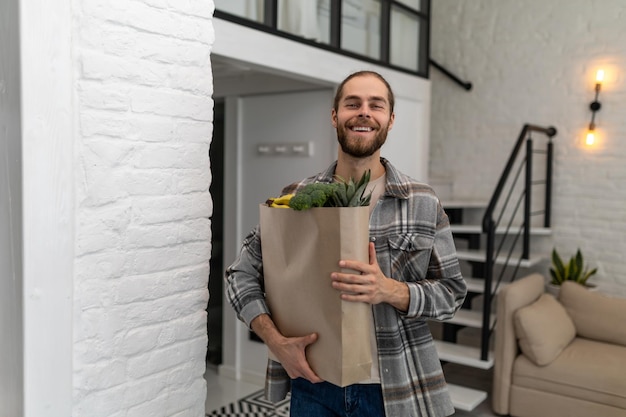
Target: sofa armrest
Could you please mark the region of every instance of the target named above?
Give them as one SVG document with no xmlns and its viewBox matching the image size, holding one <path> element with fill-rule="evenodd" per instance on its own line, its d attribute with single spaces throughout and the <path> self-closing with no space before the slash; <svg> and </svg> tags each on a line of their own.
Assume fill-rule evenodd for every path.
<svg viewBox="0 0 626 417">
<path fill-rule="evenodd" d="M 514 314 L 518 309 L 534 302 L 544 293 L 545 281 L 543 275 L 536 273 L 522 278 L 508 285 L 497 294 L 497 306 L 496 310 L 497 318 L 495 333 L 494 371 L 492 407 L 497 414 L 509 414 L 509 398 L 513 366 L 514 361 L 518 354 L 518 347 L 514 324 Z"/>
</svg>

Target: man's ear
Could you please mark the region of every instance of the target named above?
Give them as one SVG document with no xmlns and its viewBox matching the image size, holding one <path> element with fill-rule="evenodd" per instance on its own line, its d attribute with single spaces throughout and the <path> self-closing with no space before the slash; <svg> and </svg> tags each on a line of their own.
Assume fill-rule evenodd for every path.
<svg viewBox="0 0 626 417">
<path fill-rule="evenodd" d="M 331 121 L 332 125 L 336 130 L 337 126 L 337 113 L 335 109 L 333 108 L 331 111 Z"/>
<path fill-rule="evenodd" d="M 391 113 L 390 119 L 388 127 L 388 130 L 391 130 L 393 126 L 395 119 L 395 113 Z"/>
</svg>

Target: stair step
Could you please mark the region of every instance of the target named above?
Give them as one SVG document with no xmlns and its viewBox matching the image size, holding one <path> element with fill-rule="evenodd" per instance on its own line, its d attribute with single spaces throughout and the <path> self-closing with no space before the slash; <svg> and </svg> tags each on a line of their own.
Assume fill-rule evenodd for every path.
<svg viewBox="0 0 626 417">
<path fill-rule="evenodd" d="M 481 311 L 465 309 L 458 310 L 453 318 L 445 321 L 445 323 L 449 323 L 471 327 L 478 328 L 482 328 L 482 317 L 483 315 Z M 490 318 L 490 329 L 495 322 L 496 317 L 492 314 Z"/>
<path fill-rule="evenodd" d="M 486 258 L 485 250 L 457 250 L 457 256 L 459 260 L 473 261 L 478 262 L 485 262 Z M 519 265 L 525 268 L 528 268 L 536 265 L 544 259 L 544 258 L 538 255 L 531 255 L 530 259 L 523 259 Z M 495 261 L 496 264 L 502 265 L 506 264 L 507 256 L 499 256 Z M 510 261 L 512 265 L 516 265 L 519 255 L 513 254 Z"/>
<path fill-rule="evenodd" d="M 453 199 L 448 200 L 442 200 L 441 202 L 444 209 L 461 209 L 465 208 L 472 209 L 486 209 L 488 205 L 488 202 L 477 200 Z"/>
<path fill-rule="evenodd" d="M 482 226 L 480 225 L 451 224 L 450 227 L 453 234 L 482 234 Z M 543 227 L 530 227 L 530 234 L 534 236 L 548 236 L 552 234 L 552 229 Z M 495 230 L 496 235 L 504 235 L 508 230 L 504 227 L 500 227 Z M 509 233 L 517 232 L 518 228 L 517 227 L 513 228 L 513 226 L 509 231 Z"/>
<path fill-rule="evenodd" d="M 484 279 L 479 278 L 465 277 L 464 280 L 465 280 L 468 292 L 477 293 L 484 293 Z M 508 284 L 502 281 L 498 287 L 498 291 L 503 288 Z M 496 287 L 496 283 L 492 282 L 491 286 L 492 290 L 492 294 Z"/>
<path fill-rule="evenodd" d="M 471 411 L 475 408 L 487 398 L 487 392 L 474 389 L 453 384 L 448 384 L 449 391 L 455 410 Z"/>
<path fill-rule="evenodd" d="M 475 347 L 462 345 L 438 340 L 434 341 L 440 360 L 443 361 L 450 362 L 486 370 L 493 368 L 493 357 L 490 352 L 488 360 L 484 361 L 480 359 L 480 349 Z"/>
</svg>

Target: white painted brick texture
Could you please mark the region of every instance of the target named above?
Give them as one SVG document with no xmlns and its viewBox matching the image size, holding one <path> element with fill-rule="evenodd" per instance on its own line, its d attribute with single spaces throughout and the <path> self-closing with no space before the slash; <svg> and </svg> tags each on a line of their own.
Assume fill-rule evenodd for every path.
<svg viewBox="0 0 626 417">
<path fill-rule="evenodd" d="M 210 162 L 208 154 L 212 130 L 213 105 L 210 53 L 214 38 L 212 22 L 213 0 L 84 0 L 75 3 L 76 98 L 77 104 L 75 156 L 79 170 L 77 175 L 74 352 L 74 417 L 203 416 L 206 385 L 203 376 L 207 342 L 206 319 L 211 232 Z"/>
<path fill-rule="evenodd" d="M 555 0 L 551 1 L 479 0 L 435 0 L 433 4 L 431 53 L 433 58 L 475 86 L 469 93 L 432 68 L 432 106 L 430 175 L 432 179 L 447 178 L 453 181 L 455 196 L 487 199 L 492 191 L 524 123 L 556 126 L 553 207 L 554 245 L 569 256 L 580 246 L 590 265 L 599 267 L 599 274 L 593 279 L 626 284 L 623 254 L 626 250 L 626 150 L 626 68 L 624 19 L 626 15 L 626 3 L 620 0 Z M 589 104 L 594 98 L 595 70 L 605 68 L 607 76 L 600 96 L 602 107 L 596 118 L 600 142 L 593 148 L 584 147 L 583 141 L 591 116 Z"/>
</svg>

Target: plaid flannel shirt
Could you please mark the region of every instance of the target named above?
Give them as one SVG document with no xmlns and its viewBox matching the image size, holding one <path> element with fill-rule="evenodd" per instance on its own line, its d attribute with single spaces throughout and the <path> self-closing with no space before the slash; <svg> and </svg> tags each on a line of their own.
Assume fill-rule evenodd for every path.
<svg viewBox="0 0 626 417">
<path fill-rule="evenodd" d="M 381 158 L 387 174 L 385 190 L 373 211 L 370 220 L 370 240 L 375 243 L 378 262 L 385 276 L 407 283 L 410 293 L 409 311 L 402 312 L 385 303 L 372 306 L 378 350 L 378 361 L 386 415 L 392 417 L 448 416 L 454 413 L 441 366 L 428 325 L 427 320 L 443 320 L 451 318 L 460 307 L 466 295 L 466 286 L 462 277 L 447 216 L 433 190 L 428 186 L 413 180 L 396 169 L 385 159 Z M 244 240 L 239 257 L 226 271 L 227 295 L 240 320 L 249 326 L 252 320 L 260 314 L 270 313 L 264 299 L 262 258 L 259 227 L 257 226 Z M 279 363 L 269 360 L 266 379 L 266 396 L 273 402 L 284 399 L 290 388 L 289 377 Z M 331 182 L 335 171 L 336 161 L 326 171 L 284 188 L 283 194 L 295 191 L 310 182 Z"/>
</svg>

